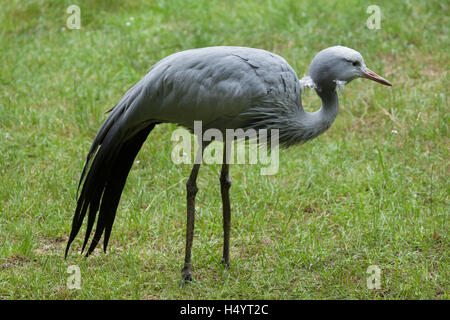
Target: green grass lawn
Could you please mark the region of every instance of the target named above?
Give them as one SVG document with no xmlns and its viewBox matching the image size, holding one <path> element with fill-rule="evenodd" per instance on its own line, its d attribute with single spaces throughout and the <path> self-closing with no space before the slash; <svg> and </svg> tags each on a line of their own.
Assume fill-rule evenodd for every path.
<svg viewBox="0 0 450 320">
<path fill-rule="evenodd" d="M 377 1 L 382 13 L 380 30 L 371 30 L 366 26 L 368 1 L 143 1 L 68 1 L 12 0 L 1 4 L 0 22 L 0 299 L 419 299 L 449 299 L 449 95 L 449 7 L 446 1 Z M 192 166 L 173 164 L 170 157 L 174 142 L 169 141 L 175 125 L 160 125 L 152 132 L 136 160 L 122 196 L 107 254 L 98 249 L 87 259 L 78 254 L 82 238 L 79 234 L 67 261 L 63 256 L 75 208 L 77 184 L 89 146 L 111 106 L 160 59 L 179 50 L 216 45 L 238 45 L 267 49 L 284 57 L 302 78 L 313 56 L 322 49 L 339 43 L 362 52 L 368 67 L 394 83 L 391 89 L 365 80 L 354 80 L 340 95 L 340 112 L 333 126 L 325 134 L 307 144 L 280 151 L 280 171 L 274 176 L 260 176 L 261 165 L 235 165 L 231 167 L 232 191 L 231 268 L 226 272 L 220 263 L 222 248 L 222 211 L 219 184 L 220 165 L 202 165 L 198 180 L 197 211 L 193 255 L 193 283 L 179 289 L 185 244 L 185 183 Z M 81 8 L 81 30 L 66 29 L 67 7 L 75 3 Z M 68 266 L 79 265 L 81 272 L 81 289 L 67 289 Z M 381 289 L 367 289 L 368 267 L 376 264 L 381 270 Z M 306 110 L 317 110 L 321 101 L 311 90 L 302 97 Z"/>
</svg>

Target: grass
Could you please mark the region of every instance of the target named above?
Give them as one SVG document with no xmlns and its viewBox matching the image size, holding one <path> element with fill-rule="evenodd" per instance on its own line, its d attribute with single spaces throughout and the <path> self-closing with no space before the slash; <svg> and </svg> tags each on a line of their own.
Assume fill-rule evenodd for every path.
<svg viewBox="0 0 450 320">
<path fill-rule="evenodd" d="M 3 4 L 0 13 L 0 238 L 0 299 L 17 299 L 449 299 L 449 107 L 448 3 L 439 1 L 378 1 L 382 14 L 380 31 L 366 28 L 368 1 L 138 1 L 64 1 L 12 0 Z M 200 171 L 193 259 L 194 282 L 182 289 L 178 288 L 184 254 L 185 214 L 185 183 L 191 168 L 187 165 L 175 165 L 170 161 L 172 124 L 156 127 L 138 156 L 123 193 L 107 254 L 97 249 L 87 260 L 74 251 L 66 261 L 62 258 L 74 211 L 77 182 L 90 144 L 104 118 L 104 114 L 156 61 L 179 50 L 215 45 L 241 45 L 267 49 L 285 57 L 301 78 L 316 51 L 337 44 L 353 47 L 362 53 L 368 66 L 395 84 L 391 89 L 360 79 L 349 84 L 341 95 L 340 114 L 331 129 L 312 142 L 280 152 L 280 170 L 275 176 L 260 176 L 261 165 L 235 165 L 231 169 L 233 184 L 231 191 L 232 215 L 231 268 L 225 272 L 220 263 L 222 240 L 221 204 L 217 165 L 203 166 Z M 81 9 L 81 30 L 65 29 L 66 7 L 76 3 Z M 377 265 L 381 270 L 381 289 L 369 290 L 366 285 L 368 266 Z M 78 265 L 81 270 L 81 290 L 66 288 L 69 265 Z M 320 102 L 312 91 L 302 97 L 307 110 L 316 110 Z M 80 249 L 81 237 L 73 246 Z"/>
</svg>

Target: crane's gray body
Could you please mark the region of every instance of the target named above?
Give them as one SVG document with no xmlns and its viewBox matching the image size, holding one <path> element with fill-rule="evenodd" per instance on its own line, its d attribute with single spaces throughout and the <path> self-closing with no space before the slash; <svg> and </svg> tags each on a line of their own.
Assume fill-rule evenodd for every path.
<svg viewBox="0 0 450 320">
<path fill-rule="evenodd" d="M 282 57 L 261 49 L 221 46 L 223 47 L 211 47 L 184 51 L 168 56 L 153 66 L 143 78 L 123 97 L 117 106 L 126 105 L 128 125 L 141 127 L 142 121 L 164 122 L 175 123 L 192 130 L 195 120 L 201 120 L 203 129 L 214 128 L 221 130 L 249 127 L 252 123 L 251 109 L 255 108 L 255 117 L 262 114 L 256 114 L 256 109 L 260 111 L 264 109 L 270 113 L 270 108 L 278 108 L 295 113 L 301 109 L 300 85 L 296 73 Z"/>
</svg>

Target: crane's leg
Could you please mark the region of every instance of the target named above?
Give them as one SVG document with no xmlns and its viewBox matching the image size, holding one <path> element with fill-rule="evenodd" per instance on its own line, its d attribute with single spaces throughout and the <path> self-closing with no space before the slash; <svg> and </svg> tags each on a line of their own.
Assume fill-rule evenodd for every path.
<svg viewBox="0 0 450 320">
<path fill-rule="evenodd" d="M 184 266 L 182 270 L 182 278 L 180 286 L 184 286 L 184 283 L 192 280 L 191 269 L 191 251 L 193 240 L 194 231 L 195 211 L 195 197 L 198 190 L 196 183 L 196 181 L 200 165 L 196 163 L 193 168 L 191 172 L 190 176 L 186 184 L 187 192 L 187 219 L 186 238 L 185 261 Z"/>
<path fill-rule="evenodd" d="M 224 154 L 223 161 L 220 178 L 221 189 L 221 193 L 223 206 L 223 226 L 224 236 L 223 251 L 222 262 L 225 267 L 229 267 L 230 263 L 229 249 L 230 235 L 230 226 L 231 212 L 229 194 L 229 190 L 231 186 L 231 180 L 229 177 L 229 164 L 227 154 L 227 147 L 225 142 L 224 145 Z"/>
</svg>

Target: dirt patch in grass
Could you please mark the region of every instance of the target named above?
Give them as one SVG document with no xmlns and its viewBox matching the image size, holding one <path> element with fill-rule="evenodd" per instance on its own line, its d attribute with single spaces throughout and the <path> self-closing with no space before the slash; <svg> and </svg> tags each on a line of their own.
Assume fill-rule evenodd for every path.
<svg viewBox="0 0 450 320">
<path fill-rule="evenodd" d="M 3 270 L 8 268 L 22 266 L 30 262 L 32 260 L 31 259 L 25 256 L 17 254 L 16 254 L 4 259 L 0 260 L 0 270 Z"/>
<path fill-rule="evenodd" d="M 68 238 L 64 236 L 56 238 L 45 237 L 41 237 L 39 241 L 39 246 L 34 250 L 35 254 L 40 256 L 45 255 L 52 255 L 56 254 L 63 255 L 64 251 Z"/>
</svg>

